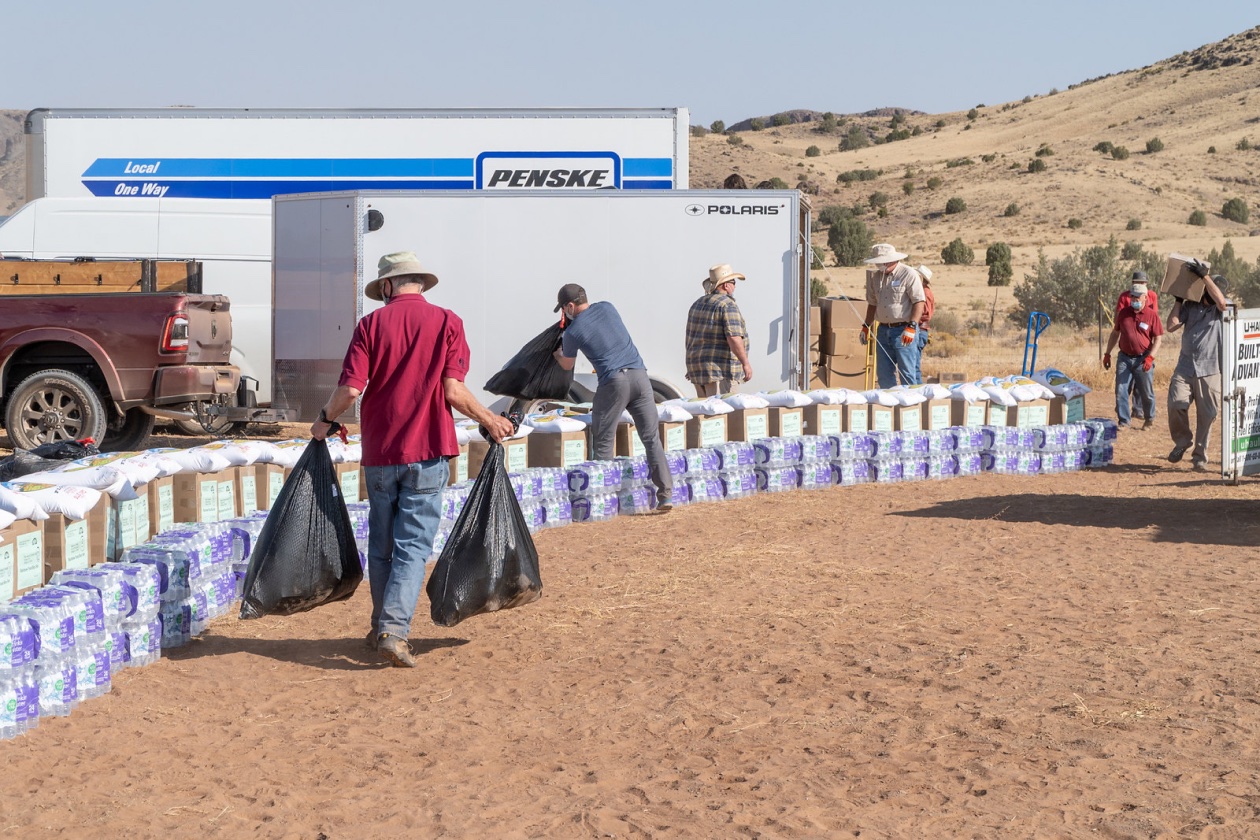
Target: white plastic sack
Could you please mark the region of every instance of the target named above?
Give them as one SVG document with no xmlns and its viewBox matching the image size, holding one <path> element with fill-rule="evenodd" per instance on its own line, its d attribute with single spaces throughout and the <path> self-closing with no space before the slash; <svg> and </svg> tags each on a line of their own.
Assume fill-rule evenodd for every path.
<svg viewBox="0 0 1260 840">
<path fill-rule="evenodd" d="M 989 401 L 990 397 L 982 388 L 973 383 L 962 383 L 952 386 L 949 390 L 949 395 L 952 399 L 970 402 L 983 401 Z"/>
<path fill-rule="evenodd" d="M 10 526 L 17 518 L 14 514 L 6 510 L 0 509 L 0 531 Z"/>
<path fill-rule="evenodd" d="M 242 439 L 240 440 L 226 440 L 204 445 L 199 448 L 216 452 L 228 459 L 232 466 L 248 466 L 259 462 L 268 463 L 271 452 L 274 448 L 270 442 Z"/>
<path fill-rule="evenodd" d="M 864 393 L 856 390 L 844 388 L 837 390 L 844 395 L 844 400 L 845 404 L 854 405 L 863 405 L 868 403 L 867 399 Z"/>
<path fill-rule="evenodd" d="M 748 394 L 736 393 L 723 398 L 723 400 L 735 410 L 750 409 L 758 409 L 767 407 L 771 404 L 763 395 L 757 394 Z"/>
<path fill-rule="evenodd" d="M 1004 406 L 1012 406 L 1017 405 L 1019 401 L 1015 397 L 1009 390 L 999 385 L 989 384 L 991 385 L 982 386 L 982 390 L 987 394 L 991 401 Z"/>
<path fill-rule="evenodd" d="M 1024 389 L 1023 393 L 1027 393 L 1036 394 L 1029 399 L 1051 399 L 1056 395 L 1042 383 L 1038 382 L 1034 379 L 1020 375 L 1016 375 L 1007 378 L 1012 385 Z"/>
<path fill-rule="evenodd" d="M 901 404 L 895 395 L 887 391 L 878 389 L 864 392 L 863 393 L 866 403 L 891 407 L 895 407 Z"/>
<path fill-rule="evenodd" d="M 1089 393 L 1093 390 L 1083 383 L 1072 379 L 1061 371 L 1054 368 L 1047 368 L 1033 373 L 1033 379 L 1046 387 L 1055 394 L 1069 399 Z"/>
<path fill-rule="evenodd" d="M 11 483 L 19 485 L 26 484 L 41 484 L 71 487 L 86 487 L 109 495 L 120 500 L 132 500 L 138 497 L 132 484 L 122 472 L 110 466 L 90 467 L 76 466 L 68 466 L 60 469 L 33 473 L 13 479 Z"/>
<path fill-rule="evenodd" d="M 467 445 L 472 439 L 467 429 L 457 424 L 455 428 L 456 433 L 457 445 L 462 446 Z M 481 439 L 479 435 L 477 439 Z"/>
<path fill-rule="evenodd" d="M 820 389 L 809 391 L 807 394 L 814 404 L 831 405 L 840 405 L 845 404 L 847 400 L 847 396 L 844 389 Z"/>
<path fill-rule="evenodd" d="M 121 473 L 135 486 L 144 485 L 162 475 L 163 471 L 156 458 L 146 458 L 136 453 L 125 452 L 105 454 L 74 460 L 60 469 L 62 470 L 81 469 L 101 467 L 110 467 Z"/>
<path fill-rule="evenodd" d="M 713 416 L 732 413 L 734 409 L 724 401 L 716 397 L 708 397 L 706 398 L 698 398 L 680 399 L 667 401 L 666 405 L 677 405 L 687 412 L 692 416 Z"/>
<path fill-rule="evenodd" d="M 805 394 L 799 391 L 790 389 L 784 389 L 772 391 L 761 392 L 760 396 L 764 397 L 770 406 L 783 407 L 800 407 L 812 404 L 812 400 Z"/>
<path fill-rule="evenodd" d="M 917 405 L 926 401 L 927 397 L 918 391 L 907 388 L 903 386 L 897 386 L 885 390 L 891 394 L 897 402 L 898 405 L 905 406 Z"/>
<path fill-rule="evenodd" d="M 273 444 L 274 450 L 271 455 L 271 463 L 287 468 L 294 467 L 304 451 L 309 441 L 305 439 L 292 439 Z"/>
<path fill-rule="evenodd" d="M 659 418 L 660 422 L 686 422 L 694 417 L 691 413 L 681 406 L 667 402 L 657 406 Z"/>
<path fill-rule="evenodd" d="M 527 415 L 524 419 L 523 425 L 528 426 L 539 432 L 555 433 L 568 432 L 579 432 L 585 430 L 587 425 L 575 416 L 562 412 L 546 412 L 548 413 Z"/>
<path fill-rule="evenodd" d="M 92 488 L 80 486 L 61 486 L 42 483 L 31 483 L 21 484 L 9 483 L 10 489 L 26 497 L 48 514 L 59 513 L 73 520 L 82 520 L 99 503 L 104 494 Z"/>
<path fill-rule="evenodd" d="M 910 390 L 916 391 L 923 394 L 926 399 L 945 399 L 950 397 L 950 390 L 944 386 L 936 383 L 926 383 L 918 386 L 911 386 Z"/>
<path fill-rule="evenodd" d="M 332 463 L 359 463 L 362 458 L 362 450 L 361 439 L 357 436 L 348 437 L 347 442 L 343 444 L 338 435 L 330 435 L 327 439 L 327 444 Z"/>
<path fill-rule="evenodd" d="M 151 465 L 159 470 L 157 478 L 166 477 L 180 473 L 182 468 L 180 464 L 169 457 L 169 453 L 181 451 L 173 448 L 155 448 L 131 455 L 122 463 L 129 463 L 133 461 L 139 462 L 143 465 Z"/>
<path fill-rule="evenodd" d="M 181 472 L 189 472 L 212 473 L 229 469 L 232 465 L 227 457 L 215 450 L 204 447 L 194 447 L 186 450 L 171 450 L 165 453 L 166 457 L 180 464 Z"/>
<path fill-rule="evenodd" d="M 0 509 L 13 514 L 18 519 L 29 519 L 37 521 L 47 519 L 48 515 L 28 493 L 20 491 L 6 483 L 0 483 Z"/>
</svg>

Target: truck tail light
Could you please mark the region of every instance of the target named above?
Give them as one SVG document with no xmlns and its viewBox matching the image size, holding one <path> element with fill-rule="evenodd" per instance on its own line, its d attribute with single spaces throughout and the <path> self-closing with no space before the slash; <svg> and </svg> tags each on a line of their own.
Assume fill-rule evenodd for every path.
<svg viewBox="0 0 1260 840">
<path fill-rule="evenodd" d="M 161 352 L 178 352 L 187 350 L 189 343 L 189 321 L 185 312 L 176 312 L 167 317 L 161 341 Z"/>
</svg>

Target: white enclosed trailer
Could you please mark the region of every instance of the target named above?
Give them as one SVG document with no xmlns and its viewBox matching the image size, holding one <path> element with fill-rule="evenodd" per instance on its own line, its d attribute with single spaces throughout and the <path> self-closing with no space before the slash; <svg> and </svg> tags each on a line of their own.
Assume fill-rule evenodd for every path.
<svg viewBox="0 0 1260 840">
<path fill-rule="evenodd" d="M 571 282 L 583 284 L 592 300 L 608 300 L 618 308 L 661 397 L 695 394 L 685 378 L 684 334 L 688 308 L 703 292 L 701 284 L 712 264 L 729 263 L 748 277 L 735 292 L 750 332 L 749 353 L 754 372 L 751 391 L 803 386 L 807 384 L 809 208 L 798 191 L 738 191 L 463 193 L 366 191 L 277 197 L 274 201 L 274 319 L 276 405 L 297 410 L 301 419 L 314 419 L 335 384 L 356 321 L 379 305 L 362 294 L 383 254 L 410 249 L 441 281 L 425 296 L 462 317 L 471 350 L 470 389 L 487 405 L 498 399 L 483 390 L 484 383 L 530 339 L 559 317 L 553 313 L 559 286 Z M 588 361 L 578 358 L 578 375 L 592 372 Z"/>
<path fill-rule="evenodd" d="M 487 191 L 624 189 L 656 191 L 687 188 L 687 110 L 683 108 L 373 110 L 168 108 L 164 109 L 37 109 L 26 118 L 27 203 L 0 226 L 0 255 L 44 260 L 79 257 L 196 259 L 203 263 L 204 292 L 230 296 L 236 329 L 232 362 L 259 382 L 258 402 L 265 405 L 271 401 L 271 198 L 277 194 L 374 189 Z"/>
</svg>

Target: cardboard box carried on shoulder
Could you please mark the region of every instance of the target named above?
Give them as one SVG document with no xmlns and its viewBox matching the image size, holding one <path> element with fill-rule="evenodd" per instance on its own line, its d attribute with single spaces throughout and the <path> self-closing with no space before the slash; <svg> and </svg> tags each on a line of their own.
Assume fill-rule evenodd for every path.
<svg viewBox="0 0 1260 840">
<path fill-rule="evenodd" d="M 1168 258 L 1165 275 L 1159 291 L 1182 299 L 1198 301 L 1203 295 L 1205 288 L 1205 282 L 1191 271 L 1187 265 L 1195 258 L 1185 256 L 1177 253 L 1171 253 Z M 1205 261 L 1202 263 L 1210 269 L 1210 264 Z"/>
<path fill-rule="evenodd" d="M 536 466 L 532 461 L 532 455 L 528 442 L 535 434 L 531 434 L 526 437 L 506 440 L 501 443 L 504 448 L 505 464 L 509 473 L 520 472 L 524 470 L 529 466 Z M 483 440 L 472 440 L 468 445 L 468 454 L 467 475 L 470 480 L 479 476 L 481 466 L 488 454 L 489 444 Z"/>
<path fill-rule="evenodd" d="M 43 585 L 45 578 L 43 533 L 43 522 L 22 519 L 15 521 L 0 533 L 0 602 L 17 597 Z"/>
<path fill-rule="evenodd" d="M 769 437 L 795 437 L 804 434 L 804 412 L 803 407 L 791 407 L 773 406 L 768 409 L 769 413 Z"/>
<path fill-rule="evenodd" d="M 743 441 L 750 442 L 771 436 L 769 432 L 769 418 L 770 410 L 766 408 L 757 408 L 753 409 L 737 409 L 727 416 L 727 435 L 729 441 Z"/>
<path fill-rule="evenodd" d="M 1085 419 L 1085 395 L 1080 395 L 1070 399 L 1061 396 L 1057 396 L 1050 400 L 1048 420 L 1049 425 L 1058 425 L 1081 422 Z"/>
<path fill-rule="evenodd" d="M 950 399 L 951 425 L 956 426 L 982 426 L 988 424 L 990 402 L 986 400 L 978 400 L 971 402 L 960 399 Z"/>
<path fill-rule="evenodd" d="M 663 422 L 659 424 L 659 435 L 665 451 L 679 451 L 687 449 L 687 436 L 688 422 L 674 422 Z"/>
<path fill-rule="evenodd" d="M 924 431 L 944 429 L 952 425 L 950 399 L 932 399 L 913 406 L 899 406 L 895 411 L 896 431 Z"/>
<path fill-rule="evenodd" d="M 50 514 L 48 519 L 43 521 L 44 566 L 42 583 L 47 583 L 54 573 L 63 569 L 85 569 L 114 558 L 116 532 L 110 496 L 103 496 L 100 502 L 90 510 L 84 519 L 75 521 L 62 514 Z"/>
<path fill-rule="evenodd" d="M 686 433 L 686 448 L 699 448 L 721 444 L 728 441 L 728 414 L 711 416 L 697 415 L 685 423 Z"/>
<path fill-rule="evenodd" d="M 839 434 L 844 431 L 844 425 L 845 405 L 814 404 L 803 408 L 804 424 L 804 434 L 811 435 L 828 435 Z"/>
<path fill-rule="evenodd" d="M 526 438 L 528 445 L 528 463 L 530 467 L 557 467 L 566 469 L 587 460 L 587 431 L 559 432 L 543 432 L 536 430 Z"/>
</svg>

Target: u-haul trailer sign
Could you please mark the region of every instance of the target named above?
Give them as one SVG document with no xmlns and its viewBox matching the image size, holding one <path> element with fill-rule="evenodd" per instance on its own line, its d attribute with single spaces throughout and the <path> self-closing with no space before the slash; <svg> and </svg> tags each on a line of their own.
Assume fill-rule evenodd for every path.
<svg viewBox="0 0 1260 840">
<path fill-rule="evenodd" d="M 1223 359 L 1221 426 L 1222 434 L 1222 477 L 1235 482 L 1243 476 L 1260 474 L 1260 309 L 1236 310 L 1231 309 L 1225 318 L 1222 331 L 1222 351 Z"/>
</svg>

